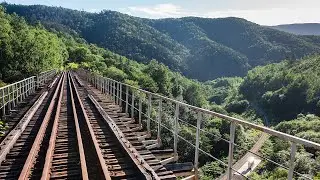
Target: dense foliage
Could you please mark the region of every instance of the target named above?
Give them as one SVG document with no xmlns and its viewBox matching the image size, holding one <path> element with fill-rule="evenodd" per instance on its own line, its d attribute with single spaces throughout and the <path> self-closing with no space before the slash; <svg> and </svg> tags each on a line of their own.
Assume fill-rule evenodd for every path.
<svg viewBox="0 0 320 180">
<path fill-rule="evenodd" d="M 15 15 L 9 15 L 5 14 L 3 8 L 0 6 L 0 78 L 5 82 L 10 82 L 18 80 L 24 77 L 32 75 L 48 69 L 56 68 L 60 68 L 68 56 L 66 47 L 56 35 L 45 30 L 41 25 L 33 26 L 28 26 L 24 19 Z"/>
<path fill-rule="evenodd" d="M 261 124 L 269 119 L 275 125 L 279 122 L 288 120 L 277 125 L 275 129 L 314 141 L 319 142 L 319 117 L 301 115 L 311 113 L 319 115 L 320 99 L 319 66 L 320 60 L 319 56 L 310 56 L 296 62 L 292 58 L 302 56 L 306 53 L 319 51 L 320 38 L 313 36 L 300 37 L 261 27 L 244 20 L 235 18 L 217 19 L 190 18 L 155 20 L 141 19 L 109 11 L 95 14 L 52 7 L 38 6 L 24 6 L 6 5 L 10 12 L 17 12 L 33 22 L 33 26 L 28 25 L 23 18 L 14 15 L 7 15 L 0 9 L 0 66 L 1 79 L 8 82 L 51 68 L 59 67 L 64 64 L 66 68 L 75 69 L 81 67 L 102 75 L 157 93 L 218 112 Z M 204 117 L 203 121 L 200 147 L 226 163 L 229 145 L 219 138 L 229 139 L 229 122 L 213 117 Z M 319 154 L 312 149 L 300 147 L 297 160 L 297 168 L 303 173 L 315 176 L 319 171 Z M 257 138 L 259 133 L 238 124 L 236 132 L 236 142 L 240 148 L 235 150 L 235 159 L 241 157 Z M 262 153 L 269 157 L 287 164 L 289 145 L 277 139 L 272 139 L 266 143 Z M 201 154 L 199 158 L 202 167 L 203 178 L 212 179 L 217 177 L 226 170 L 221 164 Z M 285 171 L 266 162 L 252 176 L 257 179 L 262 178 L 278 179 L 287 176 Z M 179 70 L 190 76 L 204 80 L 210 78 L 224 76 L 244 75 L 249 68 L 258 65 L 278 61 L 286 56 L 291 57 L 287 61 L 254 68 L 244 77 L 220 78 L 203 83 L 189 79 L 169 69 Z M 189 161 L 194 158 L 194 149 L 183 141 L 179 141 L 179 149 L 180 161 Z M 195 126 L 197 113 L 187 108 L 180 108 L 180 118 Z M 195 130 L 186 125 L 181 125 L 179 134 L 186 139 L 195 142 Z M 173 106 L 165 105 L 163 114 L 164 124 L 170 125 L 170 110 Z M 111 49 L 107 50 L 86 42 L 86 40 Z M 168 134 L 163 137 L 168 142 L 172 141 L 172 136 Z M 44 27 L 36 21 L 41 20 Z M 133 58 L 141 63 L 126 58 Z M 5 125 L 0 123 L 0 129 Z"/>
<path fill-rule="evenodd" d="M 320 56 L 310 56 L 298 61 L 286 61 L 276 64 L 272 64 L 265 66 L 256 68 L 250 71 L 244 79 L 244 82 L 241 84 L 240 91 L 248 100 L 256 102 L 271 116 L 274 122 L 279 122 L 285 119 L 294 119 L 299 113 L 305 113 L 320 114 L 319 108 L 320 106 Z"/>
<path fill-rule="evenodd" d="M 320 134 L 319 130 L 320 126 L 320 118 L 311 114 L 307 115 L 300 114 L 297 119 L 285 122 L 282 122 L 277 125 L 275 129 L 286 133 L 310 140 L 315 142 L 320 143 Z M 320 177 L 320 156 L 319 152 L 312 148 L 304 147 L 302 145 L 298 145 L 298 148 L 295 160 L 295 170 L 301 174 L 310 178 L 319 179 Z M 270 158 L 273 161 L 288 166 L 290 158 L 290 143 L 276 138 L 272 138 L 263 146 L 262 152 L 265 156 Z M 287 179 L 288 171 L 270 162 L 262 162 L 259 166 L 256 172 L 250 175 L 252 179 Z M 295 174 L 295 179 L 303 179 Z"/>
<path fill-rule="evenodd" d="M 149 62 L 152 58 L 168 66 L 173 70 L 179 71 L 188 76 L 194 78 L 201 80 L 208 80 L 224 76 L 243 76 L 251 67 L 267 64 L 271 62 L 277 62 L 287 57 L 295 59 L 320 51 L 319 43 L 309 38 L 295 35 L 279 31 L 252 23 L 243 19 L 235 18 L 223 18 L 215 19 L 187 17 L 189 18 L 152 20 L 139 18 L 111 11 L 103 11 L 100 13 L 90 13 L 55 7 L 39 6 L 28 6 L 4 4 L 9 13 L 16 13 L 24 17 L 32 23 L 36 23 L 39 21 L 47 27 L 70 33 L 77 33 L 89 42 L 107 48 L 112 51 L 138 61 L 143 62 Z"/>
</svg>

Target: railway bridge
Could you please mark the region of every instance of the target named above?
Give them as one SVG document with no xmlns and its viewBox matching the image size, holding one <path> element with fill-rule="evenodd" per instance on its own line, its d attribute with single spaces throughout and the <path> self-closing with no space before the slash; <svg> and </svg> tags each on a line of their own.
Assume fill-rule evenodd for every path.
<svg viewBox="0 0 320 180">
<path fill-rule="evenodd" d="M 248 179 L 248 174 L 241 169 L 246 162 L 244 159 L 250 154 L 260 161 L 272 161 L 261 155 L 258 150 L 262 144 L 246 150 L 247 154 L 239 160 L 234 158 L 235 148 L 241 148 L 235 142 L 236 127 L 240 125 L 260 131 L 262 139 L 269 136 L 275 136 L 291 143 L 291 149 L 289 167 L 273 162 L 283 168 L 288 170 L 288 179 L 293 179 L 293 177 L 312 178 L 295 171 L 294 162 L 298 144 L 320 150 L 320 144 L 276 131 L 272 129 L 197 107 L 157 94 L 83 70 L 71 72 L 59 72 L 55 70 L 51 70 L 9 85 L 0 88 L 0 100 L 1 116 L 6 125 L 4 133 L 0 138 L 0 179 L 178 179 L 200 179 L 199 156 L 201 155 L 218 162 L 225 167 L 225 174 L 221 175 L 220 179 Z M 216 135 L 212 135 L 228 144 L 229 152 L 227 160 L 217 159 L 215 155 L 205 151 L 201 146 L 200 135 L 213 134 L 204 130 L 203 123 L 207 117 L 218 117 L 230 124 L 230 135 L 228 140 Z M 196 119 L 194 124 L 182 119 L 182 109 L 186 109 L 195 115 Z M 185 126 L 193 129 L 194 136 L 190 138 L 185 137 L 180 133 L 180 129 Z M 180 148 L 191 148 L 194 155 L 192 159 L 184 159 Z"/>
</svg>

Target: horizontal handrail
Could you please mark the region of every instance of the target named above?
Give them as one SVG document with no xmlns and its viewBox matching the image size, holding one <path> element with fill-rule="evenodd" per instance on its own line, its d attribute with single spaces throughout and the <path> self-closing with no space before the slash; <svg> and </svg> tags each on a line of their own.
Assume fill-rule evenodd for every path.
<svg viewBox="0 0 320 180">
<path fill-rule="evenodd" d="M 5 85 L 7 86 L 0 87 L 0 90 L 10 87 L 23 82 L 27 80 L 36 78 L 36 76 L 33 76 L 26 78 L 22 80 L 15 82 L 11 84 Z"/>
<path fill-rule="evenodd" d="M 35 91 L 39 86 L 45 84 L 50 78 L 51 80 L 53 76 L 55 76 L 57 71 L 55 69 L 47 71 L 41 73 L 36 76 L 32 76 L 5 86 L 0 88 L 0 108 L 2 113 L 2 117 L 5 117 L 6 114 L 11 112 L 12 108 L 16 107 L 18 103 L 23 101 L 27 96 L 35 92 Z"/>
<path fill-rule="evenodd" d="M 238 118 L 236 118 L 195 106 L 155 93 L 150 92 L 131 85 L 127 84 L 83 70 L 87 81 L 92 83 L 92 85 L 103 93 L 108 94 L 115 103 L 121 106 L 122 103 L 125 103 L 125 113 L 129 114 L 131 118 L 134 118 L 135 111 L 139 113 L 139 123 L 141 126 L 141 115 L 145 116 L 147 119 L 146 125 L 148 133 L 151 133 L 150 125 L 150 121 L 157 124 L 157 142 L 161 144 L 161 128 L 163 127 L 173 134 L 174 142 L 174 152 L 175 156 L 177 152 L 177 139 L 181 139 L 190 144 L 195 148 L 194 168 L 196 174 L 198 174 L 199 154 L 201 152 L 218 161 L 223 165 L 228 167 L 226 175 L 227 179 L 232 179 L 234 174 L 240 175 L 246 177 L 245 175 L 237 171 L 233 166 L 234 147 L 240 148 L 235 142 L 236 125 L 242 125 L 252 129 L 261 131 L 265 133 L 285 140 L 291 143 L 290 159 L 289 166 L 282 165 L 267 158 L 256 155 L 262 160 L 266 160 L 288 170 L 288 179 L 291 180 L 294 174 L 307 179 L 312 179 L 298 172 L 294 171 L 294 166 L 295 156 L 297 149 L 297 144 L 300 144 L 320 150 L 320 144 L 275 130 L 264 126 L 255 124 Z M 209 115 L 215 117 L 217 117 L 230 122 L 230 140 L 222 139 L 229 144 L 228 163 L 223 162 L 210 154 L 199 147 L 200 137 L 200 133 L 206 132 L 201 127 L 202 118 Z M 179 107 L 187 107 L 193 112 L 197 113 L 197 124 L 193 125 L 186 123 L 196 130 L 195 139 L 196 140 L 195 145 L 179 135 L 178 128 L 179 121 L 184 121 L 179 118 Z M 166 127 L 166 125 L 162 123 L 162 103 L 164 102 L 175 106 L 175 111 L 172 108 L 168 111 L 174 112 L 174 116 L 170 114 L 172 121 L 171 128 Z M 153 108 L 158 111 L 156 119 L 152 118 L 150 113 Z M 147 107 L 146 113 L 142 112 L 141 103 L 145 103 L 145 107 Z M 247 149 L 241 148 L 247 151 L 247 153 L 258 154 Z M 135 102 L 139 104 L 139 108 L 135 107 Z M 156 104 L 152 103 L 156 100 Z M 142 93 L 146 96 L 141 96 Z M 124 95 L 125 99 L 121 97 Z M 150 107 L 154 105 L 157 107 Z"/>
<path fill-rule="evenodd" d="M 159 94 L 150 92 L 136 87 L 131 85 L 120 82 L 106 77 L 102 77 L 109 80 L 129 87 L 147 94 L 156 97 L 176 103 L 183 106 L 191 108 L 197 111 L 212 115 L 220 118 L 228 120 L 232 122 L 250 127 L 254 129 L 262 131 L 271 135 L 276 136 L 285 140 L 291 141 L 297 143 L 320 150 L 320 144 L 301 138 L 284 133 L 267 127 L 259 125 L 243 120 L 229 116 L 219 113 L 195 106 L 176 100 L 163 96 Z"/>
</svg>

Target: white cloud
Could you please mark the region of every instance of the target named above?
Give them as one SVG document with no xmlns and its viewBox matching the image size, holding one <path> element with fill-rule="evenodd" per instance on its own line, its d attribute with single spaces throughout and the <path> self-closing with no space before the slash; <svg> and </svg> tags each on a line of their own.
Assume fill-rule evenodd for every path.
<svg viewBox="0 0 320 180">
<path fill-rule="evenodd" d="M 263 25 L 275 25 L 279 24 L 298 23 L 319 22 L 320 13 L 319 8 L 269 8 L 271 9 L 251 10 L 238 10 L 216 11 L 208 12 L 203 16 L 212 18 L 225 17 L 230 17 L 230 16 L 243 18 Z"/>
<path fill-rule="evenodd" d="M 320 12 L 320 8 L 316 6 L 314 7 L 308 7 L 294 6 L 286 8 L 273 8 L 259 9 L 237 10 L 233 9 L 227 10 L 210 10 L 210 8 L 205 9 L 201 12 L 197 11 L 192 11 L 185 9 L 180 6 L 172 4 L 158 4 L 151 6 L 135 6 L 126 8 L 121 11 L 130 15 L 149 18 L 166 18 L 171 17 L 175 18 L 187 16 L 194 16 L 211 18 L 228 17 L 237 17 L 244 18 L 248 20 L 259 24 L 266 25 L 272 25 L 294 23 L 319 22 Z"/>
<path fill-rule="evenodd" d="M 126 13 L 134 15 L 136 14 L 140 14 L 140 16 L 148 17 L 153 18 L 161 18 L 174 17 L 178 17 L 185 16 L 186 14 L 181 7 L 173 4 L 156 4 L 158 5 L 150 6 L 138 6 L 130 7 L 128 8 L 129 12 Z"/>
</svg>

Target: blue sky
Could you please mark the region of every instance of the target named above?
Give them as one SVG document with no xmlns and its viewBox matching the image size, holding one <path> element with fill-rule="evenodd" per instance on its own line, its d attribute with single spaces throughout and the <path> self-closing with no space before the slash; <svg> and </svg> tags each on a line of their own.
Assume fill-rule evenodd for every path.
<svg viewBox="0 0 320 180">
<path fill-rule="evenodd" d="M 22 4 L 30 5 L 31 4 L 39 4 L 53 6 L 60 6 L 68 8 L 93 12 L 98 12 L 104 9 L 117 11 L 139 17 L 154 18 L 180 17 L 187 16 L 194 16 L 214 18 L 221 17 L 231 17 L 229 16 L 240 17 L 264 25 L 272 25 L 294 23 L 320 23 L 320 0 L 173 0 L 169 1 L 163 0 L 5 0 L 9 3 Z"/>
</svg>

